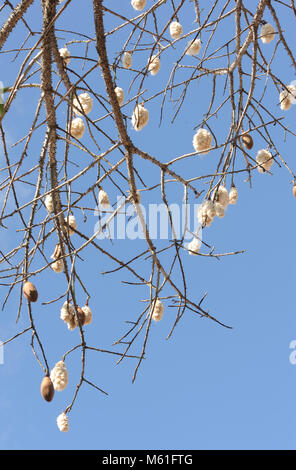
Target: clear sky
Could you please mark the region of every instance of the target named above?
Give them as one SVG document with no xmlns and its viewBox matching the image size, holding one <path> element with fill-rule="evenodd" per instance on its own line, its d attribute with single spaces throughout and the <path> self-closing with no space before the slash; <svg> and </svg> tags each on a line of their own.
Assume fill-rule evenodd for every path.
<svg viewBox="0 0 296 470">
<path fill-rule="evenodd" d="M 153 324 L 147 348 L 147 357 L 142 365 L 135 383 L 131 383 L 135 362 L 131 358 L 116 366 L 116 356 L 88 351 L 86 377 L 109 393 L 107 397 L 84 384 L 70 416 L 70 432 L 61 434 L 56 425 L 56 417 L 71 401 L 79 378 L 80 352 L 73 353 L 66 362 L 70 377 L 69 387 L 61 393 L 56 392 L 53 402 L 47 403 L 39 396 L 42 372 L 31 351 L 29 334 L 24 335 L 4 348 L 4 364 L 0 366 L 0 449 L 296 449 L 295 403 L 296 367 L 289 362 L 291 341 L 296 339 L 295 298 L 295 264 L 296 200 L 292 195 L 291 177 L 285 168 L 274 165 L 273 176 L 254 172 L 251 190 L 243 173 L 235 180 L 239 193 L 238 204 L 229 208 L 224 219 L 215 221 L 205 231 L 203 239 L 221 253 L 246 249 L 246 253 L 217 260 L 182 253 L 191 297 L 198 302 L 206 290 L 208 295 L 204 305 L 216 318 L 234 327 L 229 330 L 187 311 L 170 340 L 165 339 L 173 323 L 175 312 L 166 302 L 163 321 Z M 88 278 L 87 286 L 92 295 L 90 303 L 94 317 L 93 324 L 85 328 L 88 344 L 108 350 L 126 329 L 125 320 L 135 320 L 142 306 L 139 301 L 147 297 L 147 289 L 124 285 L 121 280 L 133 280 L 128 274 L 118 273 L 104 277 L 100 272 L 116 267 L 98 252 L 88 250 L 81 265 L 82 275 Z M 169 123 L 173 114 L 173 106 L 169 104 L 163 125 L 158 127 L 160 99 L 149 103 L 150 121 L 144 130 L 136 134 L 128 122 L 128 129 L 137 144 L 164 162 L 192 150 L 192 135 L 208 106 L 207 81 L 202 81 L 192 85 L 183 110 L 173 126 Z M 79 342 L 78 331 L 69 332 L 59 318 L 60 303 L 45 306 L 41 304 L 61 294 L 65 288 L 61 275 L 51 272 L 33 280 L 39 291 L 39 300 L 33 308 L 39 333 L 44 342 L 51 367 L 59 360 L 64 352 Z M 29 100 L 30 95 L 36 99 L 39 92 L 22 90 L 3 124 L 10 145 L 27 132 L 28 115 L 34 109 Z M 17 289 L 0 316 L 0 340 L 4 341 L 28 325 L 27 314 L 24 307 L 19 323 L 15 325 L 19 295 Z M 87 7 L 81 12 L 80 2 L 73 0 L 68 12 L 56 26 L 94 36 L 92 20 Z M 175 169 L 190 177 L 212 171 L 219 156 L 219 150 L 176 165 Z M 285 122 L 293 132 L 296 128 L 296 105 L 286 114 L 279 109 L 277 92 L 271 83 L 265 101 L 277 116 L 285 116 Z M 159 77 L 149 77 L 146 84 L 147 96 L 151 96 L 168 78 L 174 53 L 170 52 L 163 59 Z M 144 241 L 115 240 L 114 253 L 127 260 L 145 247 Z M 11 54 L 0 54 L 1 79 L 6 87 L 13 81 L 18 67 Z M 288 84 L 295 78 L 286 55 L 279 54 L 274 64 L 283 81 Z M 281 153 L 295 172 L 295 139 L 287 135 L 287 140 L 280 145 Z M 14 231 L 22 226 L 8 222 L 9 232 L 1 231 L 1 247 L 3 251 L 13 247 L 18 237 Z M 278 6 L 288 40 L 293 44 L 295 26 L 286 14 L 284 7 Z M 105 3 L 130 17 L 135 13 L 129 1 L 111 0 Z M 28 168 L 36 163 L 39 153 L 41 132 L 28 150 Z M 195 27 L 192 4 L 180 19 L 186 32 Z M 118 34 L 117 38 L 108 37 L 109 57 L 113 58 L 125 36 Z M 212 122 L 221 141 L 228 130 L 228 122 L 221 117 Z M 26 17 L 40 30 L 40 6 L 35 6 Z M 175 185 L 169 190 L 170 202 L 182 203 L 182 190 Z M 91 211 L 82 229 L 92 235 L 97 219 Z M 100 73 L 97 69 L 90 77 L 90 82 L 104 90 Z M 128 72 L 121 71 L 117 83 L 127 90 L 129 82 Z M 59 46 L 76 37 L 69 33 L 59 32 Z M 283 132 L 277 127 L 272 127 L 273 137 L 279 142 L 283 141 Z M 78 150 L 73 150 L 70 157 L 78 166 L 82 157 Z M 24 201 L 31 196 L 32 188 L 23 185 Z M 155 174 L 145 165 L 145 176 L 150 183 Z M 20 148 L 10 149 L 12 161 L 16 161 Z M 147 60 L 147 52 L 139 54 L 140 68 Z M 159 194 L 152 200 L 144 196 L 142 203 L 159 202 Z M 15 38 L 7 42 L 5 49 L 12 48 L 18 43 Z M 73 56 L 84 48 L 72 45 Z M 21 24 L 17 30 L 20 39 L 25 35 Z M 184 62 L 191 66 L 196 61 L 188 56 Z M 76 212 L 78 223 L 83 224 L 83 214 Z M 256 150 L 264 146 L 259 139 L 254 142 Z M 66 115 L 65 109 L 59 116 L 61 126 Z M 107 187 L 114 203 L 116 192 Z M 248 2 L 248 8 L 257 6 L 257 1 Z M 131 116 L 133 104 L 124 111 Z M 223 78 L 216 84 L 223 91 Z M 101 245 L 110 247 L 109 240 L 103 240 Z M 45 208 L 40 208 L 40 217 L 45 217 Z M 6 293 L 6 288 L 1 287 L 1 299 Z M 179 44 L 180 51 L 185 47 L 186 41 Z M 270 56 L 275 45 L 269 44 Z M 91 146 L 88 135 L 83 138 Z M 133 353 L 140 352 L 140 343 Z M 92 45 L 91 56 L 96 57 Z M 135 166 L 141 170 L 140 160 Z M 46 246 L 47 254 L 53 246 Z M 0 23 L 5 18 L 1 12 Z M 219 31 L 220 39 L 225 32 Z M 3 148 L 0 154 L 3 163 Z"/>
</svg>

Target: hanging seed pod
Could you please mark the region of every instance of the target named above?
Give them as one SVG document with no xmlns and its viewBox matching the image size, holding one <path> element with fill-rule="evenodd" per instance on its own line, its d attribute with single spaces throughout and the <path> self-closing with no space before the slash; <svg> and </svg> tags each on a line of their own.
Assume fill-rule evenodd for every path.
<svg viewBox="0 0 296 470">
<path fill-rule="evenodd" d="M 132 62 L 132 57 L 131 53 L 127 52 L 126 51 L 123 55 L 122 62 L 123 67 L 127 69 L 131 68 Z"/>
<path fill-rule="evenodd" d="M 70 53 L 67 47 L 65 46 L 64 48 L 60 48 L 59 51 L 60 56 L 62 57 L 65 65 L 69 65 L 68 64 L 70 61 Z"/>
<path fill-rule="evenodd" d="M 53 255 L 50 256 L 54 259 L 56 259 L 60 258 L 61 254 L 62 256 L 61 247 L 59 243 L 58 243 L 55 248 L 55 250 L 53 254 Z"/>
<path fill-rule="evenodd" d="M 146 5 L 146 0 L 131 0 L 131 4 L 135 10 L 140 11 L 142 11 Z"/>
<path fill-rule="evenodd" d="M 227 189 L 223 186 L 220 185 L 218 189 L 215 194 L 215 201 L 220 203 L 224 209 L 227 208 L 227 207 L 229 203 L 229 195 Z"/>
<path fill-rule="evenodd" d="M 140 131 L 144 127 L 146 126 L 149 120 L 149 112 L 143 105 L 139 104 L 137 104 L 134 110 L 132 117 L 132 124 L 134 128 L 136 131 Z"/>
<path fill-rule="evenodd" d="M 234 184 L 233 186 L 232 184 L 230 191 L 229 192 L 229 204 L 233 204 L 232 205 L 236 204 L 236 203 L 238 199 L 238 191 Z"/>
<path fill-rule="evenodd" d="M 108 209 L 110 206 L 110 202 L 108 194 L 102 189 L 100 189 L 98 195 L 99 204 L 101 205 L 103 209 Z"/>
<path fill-rule="evenodd" d="M 290 109 L 292 104 L 296 102 L 296 87 L 293 85 L 289 85 L 288 87 L 287 85 L 287 90 L 284 90 L 280 93 L 279 98 L 280 106 L 281 110 L 285 110 L 286 111 Z"/>
<path fill-rule="evenodd" d="M 74 107 L 73 108 L 74 113 L 79 116 L 83 115 L 82 109 L 83 110 L 85 114 L 89 114 L 92 109 L 93 105 L 93 101 L 91 97 L 88 93 L 85 92 L 79 95 L 78 94 L 78 99 L 74 97 L 73 103 Z"/>
<path fill-rule="evenodd" d="M 124 92 L 122 88 L 118 87 L 117 86 L 114 90 L 117 97 L 118 103 L 120 107 L 123 105 L 124 101 Z"/>
<path fill-rule="evenodd" d="M 65 222 L 67 225 L 66 229 L 67 231 L 68 236 L 72 236 L 75 232 L 73 231 L 77 229 L 77 225 L 76 220 L 74 216 L 75 215 L 70 215 L 66 217 L 65 218 Z"/>
<path fill-rule="evenodd" d="M 273 164 L 273 160 L 272 156 L 270 152 L 264 149 L 260 150 L 259 150 L 256 157 L 256 161 L 258 165 L 258 167 L 257 168 L 259 173 L 264 173 L 264 172 L 269 170 Z"/>
<path fill-rule="evenodd" d="M 67 387 L 68 383 L 68 372 L 65 365 L 64 361 L 58 361 L 60 362 L 56 363 L 50 374 L 50 378 L 52 382 L 53 386 L 54 389 L 58 391 L 62 391 Z"/>
<path fill-rule="evenodd" d="M 192 241 L 188 244 L 188 251 L 190 255 L 196 255 L 198 254 L 200 250 L 201 244 L 200 240 L 198 238 L 194 237 Z"/>
<path fill-rule="evenodd" d="M 207 200 L 201 204 L 198 208 L 197 214 L 199 223 L 203 226 L 210 226 L 216 215 L 216 212 L 215 207 L 213 201 Z"/>
<path fill-rule="evenodd" d="M 219 218 L 223 218 L 225 215 L 225 210 L 224 206 L 220 203 L 219 202 L 215 202 L 215 206 L 216 216 Z"/>
<path fill-rule="evenodd" d="M 31 282 L 28 281 L 24 283 L 23 288 L 23 293 L 26 299 L 31 302 L 36 302 L 38 298 L 38 292 L 36 288 Z"/>
<path fill-rule="evenodd" d="M 195 39 L 197 40 L 192 40 L 188 42 L 186 51 L 186 55 L 190 55 L 191 56 L 199 54 L 201 47 L 201 43 L 200 39 Z"/>
<path fill-rule="evenodd" d="M 85 316 L 84 311 L 80 308 L 82 307 L 77 306 L 77 312 L 78 318 L 77 320 L 77 317 L 74 313 L 74 320 L 77 327 L 78 325 L 78 319 L 79 319 L 80 324 L 82 327 L 85 323 Z"/>
<path fill-rule="evenodd" d="M 294 181 L 293 188 L 292 193 L 293 191 L 293 195 L 296 199 L 296 184 Z"/>
<path fill-rule="evenodd" d="M 275 30 L 273 26 L 271 24 L 267 23 L 261 27 L 261 32 L 260 37 L 261 35 L 261 41 L 266 44 L 271 42 L 275 37 Z"/>
<path fill-rule="evenodd" d="M 163 303 L 159 300 L 156 300 L 152 313 L 152 319 L 155 321 L 159 321 L 162 319 L 164 311 L 164 307 Z"/>
<path fill-rule="evenodd" d="M 241 139 L 245 148 L 249 149 L 249 150 L 253 148 L 253 140 L 251 136 L 247 133 L 243 133 L 245 134 L 242 134 Z"/>
<path fill-rule="evenodd" d="M 212 137 L 210 133 L 205 129 L 202 128 L 197 131 L 193 138 L 193 146 L 195 150 L 195 151 L 200 153 L 205 154 L 209 153 L 211 145 L 212 139 Z"/>
<path fill-rule="evenodd" d="M 76 118 L 72 120 L 68 128 L 68 132 L 72 135 L 71 136 L 77 139 L 79 139 L 83 137 L 85 130 L 85 126 L 83 120 L 80 118 Z"/>
<path fill-rule="evenodd" d="M 75 312 L 73 307 L 70 303 L 66 301 L 63 305 L 61 310 L 60 313 L 60 317 L 67 325 L 69 330 L 73 330 L 76 328 L 75 317 Z"/>
<path fill-rule="evenodd" d="M 82 307 L 82 311 L 84 312 L 85 318 L 84 325 L 88 325 L 92 323 L 92 312 L 88 305 L 86 305 Z"/>
<path fill-rule="evenodd" d="M 52 270 L 56 273 L 59 273 L 63 272 L 64 266 L 64 264 L 62 259 L 59 259 L 50 265 Z"/>
<path fill-rule="evenodd" d="M 51 194 L 48 194 L 45 199 L 44 204 L 45 202 L 45 206 L 48 212 L 48 213 L 52 213 L 54 209 L 53 206 L 53 199 Z"/>
<path fill-rule="evenodd" d="M 154 55 L 153 54 L 149 60 L 148 58 L 148 69 L 151 75 L 155 75 L 159 72 L 160 68 L 160 60 L 158 56 Z"/>
<path fill-rule="evenodd" d="M 181 24 L 179 22 L 175 21 L 174 21 L 170 24 L 169 31 L 170 29 L 170 34 L 173 39 L 179 39 L 183 32 L 183 28 Z"/>
<path fill-rule="evenodd" d="M 51 402 L 54 396 L 54 387 L 52 382 L 49 376 L 45 376 L 42 381 L 41 383 L 40 390 L 42 396 L 47 402 Z"/>
<path fill-rule="evenodd" d="M 61 432 L 65 432 L 69 431 L 69 423 L 68 418 L 65 412 L 62 412 L 57 418 L 57 425 L 59 429 Z"/>
</svg>

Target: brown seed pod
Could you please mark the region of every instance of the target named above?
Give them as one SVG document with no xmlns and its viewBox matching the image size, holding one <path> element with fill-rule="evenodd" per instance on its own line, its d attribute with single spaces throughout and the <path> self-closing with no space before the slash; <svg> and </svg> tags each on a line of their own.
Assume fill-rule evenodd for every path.
<svg viewBox="0 0 296 470">
<path fill-rule="evenodd" d="M 296 183 L 294 183 L 293 186 L 293 194 L 296 199 Z"/>
<path fill-rule="evenodd" d="M 82 326 L 83 326 L 85 322 L 85 314 L 81 308 L 82 307 L 77 306 L 77 310 L 79 321 L 81 325 Z M 77 323 L 78 325 L 77 319 L 75 316 L 75 323 Z"/>
<path fill-rule="evenodd" d="M 55 248 L 55 250 L 52 256 L 55 260 L 59 259 L 62 253 L 61 252 L 61 247 L 59 243 L 58 243 Z"/>
<path fill-rule="evenodd" d="M 251 149 L 253 148 L 253 140 L 251 136 L 247 133 L 244 133 L 241 137 L 244 147 L 250 150 Z"/>
<path fill-rule="evenodd" d="M 51 402 L 54 396 L 54 387 L 52 382 L 49 376 L 45 376 L 42 381 L 40 389 L 42 397 L 48 402 Z"/>
<path fill-rule="evenodd" d="M 31 282 L 28 281 L 24 283 L 23 287 L 23 291 L 25 298 L 31 302 L 36 302 L 38 298 L 38 292 L 36 288 Z"/>
</svg>

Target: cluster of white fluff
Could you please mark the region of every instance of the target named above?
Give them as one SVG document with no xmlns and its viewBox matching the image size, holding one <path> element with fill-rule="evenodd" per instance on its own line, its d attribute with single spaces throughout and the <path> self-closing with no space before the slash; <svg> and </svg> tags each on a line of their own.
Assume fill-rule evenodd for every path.
<svg viewBox="0 0 296 470">
<path fill-rule="evenodd" d="M 295 102 L 296 98 L 296 88 L 294 85 L 290 85 L 286 88 L 290 91 L 284 90 L 282 91 L 279 96 L 280 108 L 283 110 L 288 110 L 290 109 L 293 102 Z"/>
<path fill-rule="evenodd" d="M 197 40 L 193 40 L 189 41 L 186 50 L 186 55 L 191 55 L 191 56 L 199 54 L 201 47 L 201 43 L 200 39 L 195 39 Z"/>
<path fill-rule="evenodd" d="M 69 423 L 68 418 L 65 412 L 62 412 L 57 418 L 57 425 L 60 431 L 63 432 L 67 432 L 69 429 Z"/>
<path fill-rule="evenodd" d="M 68 131 L 74 138 L 79 139 L 83 137 L 85 130 L 85 126 L 83 120 L 80 118 L 76 118 L 72 120 L 69 126 Z"/>
<path fill-rule="evenodd" d="M 207 154 L 210 150 L 211 146 L 212 138 L 211 134 L 205 129 L 202 128 L 197 131 L 193 138 L 193 146 L 196 152 L 199 152 L 203 154 Z"/>
<path fill-rule="evenodd" d="M 127 52 L 126 51 L 123 55 L 122 61 L 123 67 L 127 69 L 131 68 L 132 62 L 132 57 L 131 53 Z"/>
<path fill-rule="evenodd" d="M 160 60 L 158 56 L 154 55 L 153 54 L 149 60 L 148 58 L 148 69 L 151 75 L 155 75 L 159 72 L 160 68 Z"/>
<path fill-rule="evenodd" d="M 100 189 L 98 195 L 99 204 L 101 205 L 103 209 L 108 209 L 110 206 L 110 202 L 108 194 L 102 189 Z"/>
<path fill-rule="evenodd" d="M 67 225 L 67 227 L 66 227 L 68 235 L 71 236 L 76 232 L 73 231 L 77 229 L 77 225 L 76 220 L 74 215 L 70 215 L 66 217 L 65 216 L 65 221 Z"/>
<path fill-rule="evenodd" d="M 140 11 L 142 11 L 146 5 L 146 0 L 131 0 L 131 4 L 135 10 Z"/>
<path fill-rule="evenodd" d="M 121 107 L 123 105 L 124 101 L 124 92 L 122 88 L 118 87 L 117 86 L 114 90 L 118 101 L 119 106 Z"/>
<path fill-rule="evenodd" d="M 179 22 L 175 21 L 174 21 L 170 24 L 169 31 L 170 29 L 170 34 L 173 39 L 179 39 L 183 32 L 183 28 L 181 24 Z"/>
<path fill-rule="evenodd" d="M 275 37 L 275 30 L 273 26 L 271 24 L 267 23 L 261 27 L 261 39 L 263 43 L 268 43 L 272 41 Z"/>
<path fill-rule="evenodd" d="M 132 124 L 134 128 L 136 131 L 140 131 L 142 129 L 146 126 L 149 120 L 149 112 L 143 105 L 139 104 L 137 104 L 134 110 L 132 117 Z"/>
<path fill-rule="evenodd" d="M 256 157 L 256 161 L 258 165 L 258 167 L 257 168 L 259 173 L 264 173 L 264 172 L 269 170 L 273 164 L 274 161 L 270 152 L 264 149 L 260 150 L 259 150 Z"/>
<path fill-rule="evenodd" d="M 229 192 L 229 204 L 233 205 L 236 204 L 236 203 L 238 199 L 238 191 L 234 184 L 233 186 L 232 184 L 230 191 Z"/>
<path fill-rule="evenodd" d="M 159 300 L 156 300 L 154 307 L 152 311 L 152 319 L 155 321 L 159 321 L 162 319 L 164 311 L 164 307 L 163 303 Z"/>
<path fill-rule="evenodd" d="M 53 199 L 51 194 L 48 194 L 45 199 L 45 206 L 48 212 L 49 213 L 53 212 L 54 208 L 53 207 Z"/>
<path fill-rule="evenodd" d="M 55 364 L 55 365 L 50 374 L 50 378 L 53 384 L 55 390 L 60 391 L 62 391 L 67 387 L 68 383 L 68 372 L 65 365 L 64 361 L 60 361 Z"/>
<path fill-rule="evenodd" d="M 82 311 L 83 311 L 85 316 L 84 325 L 88 325 L 92 323 L 92 312 L 88 305 L 86 305 L 82 307 Z"/>
<path fill-rule="evenodd" d="M 227 207 L 229 203 L 229 195 L 227 189 L 223 186 L 220 185 L 215 194 L 215 201 L 221 204 L 224 209 L 227 208 Z"/>
<path fill-rule="evenodd" d="M 70 53 L 67 47 L 65 46 L 64 48 L 60 48 L 59 51 L 60 56 L 63 58 L 65 64 L 66 64 L 67 66 L 70 61 Z"/>
<path fill-rule="evenodd" d="M 60 313 L 60 317 L 67 325 L 69 330 L 74 330 L 76 326 L 75 317 L 75 311 L 73 307 L 70 303 L 66 301 L 63 305 Z"/>
<path fill-rule="evenodd" d="M 79 95 L 78 94 L 78 99 L 74 97 L 73 103 L 74 107 L 73 109 L 76 115 L 80 116 L 83 115 L 81 109 L 83 110 L 85 114 L 89 114 L 91 112 L 93 105 L 93 100 L 89 94 L 85 92 Z"/>
<path fill-rule="evenodd" d="M 212 222 L 216 215 L 215 205 L 214 205 L 213 201 L 207 200 L 206 199 L 198 208 L 198 213 L 197 211 L 198 220 L 202 226 L 210 226 Z"/>
<path fill-rule="evenodd" d="M 61 273 L 62 272 L 64 267 L 64 263 L 62 259 L 60 258 L 61 254 L 61 252 L 60 245 L 58 244 L 55 249 L 54 253 L 50 257 L 56 261 L 50 265 L 53 271 L 57 273 Z"/>
<path fill-rule="evenodd" d="M 238 199 L 238 192 L 236 187 L 232 184 L 230 191 L 228 192 L 224 185 L 219 187 L 213 196 L 213 200 L 206 200 L 199 206 L 197 214 L 199 222 L 203 226 L 210 226 L 213 221 L 215 217 L 222 218 L 225 216 L 225 212 L 229 204 L 235 205 Z M 193 239 L 191 243 L 195 242 Z"/>
<path fill-rule="evenodd" d="M 201 242 L 196 235 L 188 245 L 188 251 L 190 255 L 196 255 L 199 253 L 201 245 Z"/>
</svg>

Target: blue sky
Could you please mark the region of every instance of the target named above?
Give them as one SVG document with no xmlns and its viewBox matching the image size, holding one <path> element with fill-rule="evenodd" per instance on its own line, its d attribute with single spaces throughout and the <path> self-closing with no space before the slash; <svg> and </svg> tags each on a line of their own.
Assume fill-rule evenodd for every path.
<svg viewBox="0 0 296 470">
<path fill-rule="evenodd" d="M 220 320 L 232 326 L 231 331 L 187 311 L 170 340 L 165 339 L 173 323 L 175 311 L 166 302 L 163 320 L 152 325 L 147 350 L 147 358 L 142 365 L 135 383 L 130 384 L 135 363 L 131 358 L 116 366 L 116 357 L 88 351 L 86 378 L 110 393 L 107 397 L 84 384 L 70 416 L 70 432 L 61 434 L 56 425 L 56 416 L 71 402 L 80 372 L 80 351 L 73 353 L 66 362 L 70 377 L 69 386 L 61 393 L 56 392 L 53 402 L 47 403 L 39 396 L 42 372 L 31 351 L 28 333 L 5 347 L 5 362 L 0 367 L 0 449 L 296 449 L 295 406 L 296 367 L 290 363 L 290 342 L 296 338 L 295 301 L 295 221 L 296 201 L 292 195 L 291 177 L 285 168 L 274 165 L 273 176 L 253 172 L 253 189 L 245 182 L 246 174 L 240 174 L 235 181 L 239 191 L 239 203 L 229 208 L 224 219 L 214 221 L 202 238 L 219 252 L 246 250 L 245 254 L 217 259 L 182 255 L 192 298 L 198 301 L 206 290 L 208 295 L 204 305 Z M 148 297 L 146 288 L 123 285 L 122 280 L 133 280 L 129 274 L 117 273 L 103 277 L 101 272 L 115 267 L 108 259 L 90 249 L 79 266 L 92 296 L 90 302 L 94 317 L 93 324 L 85 328 L 87 341 L 92 346 L 108 349 L 126 329 L 125 321 L 136 319 L 142 306 L 140 300 Z M 170 124 L 174 109 L 172 104 L 168 104 L 163 125 L 159 128 L 160 99 L 149 102 L 150 122 L 141 133 L 135 133 L 128 122 L 128 130 L 137 145 L 164 161 L 192 151 L 192 135 L 207 109 L 209 98 L 209 82 L 202 80 L 191 86 L 190 95 L 174 125 Z M 33 307 L 39 334 L 44 342 L 51 368 L 64 352 L 79 341 L 78 332 L 68 332 L 59 318 L 60 303 L 45 306 L 41 304 L 65 291 L 61 275 L 46 272 L 34 279 L 40 299 Z M 28 116 L 33 110 L 39 91 L 22 90 L 2 124 L 11 145 L 29 130 Z M 24 307 L 19 323 L 15 326 L 18 298 L 17 289 L 0 316 L 0 339 L 4 341 L 29 324 Z M 94 36 L 91 16 L 85 8 L 82 16 L 77 1 L 73 0 L 64 20 L 56 26 Z M 215 167 L 220 152 L 216 151 L 177 164 L 173 167 L 187 177 L 210 173 Z M 186 40 L 164 57 L 159 77 L 147 77 L 145 98 L 151 96 L 168 78 L 174 54 L 182 53 Z M 284 116 L 286 125 L 295 132 L 296 106 L 285 114 L 279 109 L 277 92 L 271 83 L 264 101 L 277 116 Z M 290 135 L 283 143 L 283 132 L 277 127 L 271 127 L 272 133 L 284 157 L 295 173 L 295 142 Z M 144 241 L 115 240 L 112 253 L 127 260 L 145 247 Z M 19 65 L 10 54 L 0 54 L 1 76 L 4 85 L 11 85 Z M 287 84 L 296 78 L 283 52 L 276 57 L 274 69 Z M 1 249 L 9 250 L 16 242 L 15 228 L 21 228 L 18 219 L 7 221 L 9 232 L 1 232 Z M 33 166 L 39 154 L 42 132 L 38 132 L 29 149 L 26 165 Z M 109 59 L 114 57 L 127 34 L 123 32 L 108 39 Z M 212 123 L 221 142 L 228 129 L 227 111 Z M 159 174 L 136 158 L 136 169 L 142 169 L 147 182 L 159 181 Z M 193 5 L 189 6 L 180 17 L 185 31 L 194 29 Z M 293 23 L 288 20 L 283 7 L 278 6 L 288 41 L 293 45 Z M 134 14 L 129 1 L 121 2 L 110 0 L 107 4 L 130 17 Z M 103 95 L 104 90 L 101 73 L 97 70 L 89 76 L 89 83 Z M 168 189 L 170 202 L 182 203 L 182 188 L 173 183 Z M 40 30 L 40 8 L 36 5 L 26 17 Z M 91 236 L 97 219 L 91 210 L 83 227 Z M 78 165 L 91 161 L 77 150 L 71 150 L 71 160 Z M 127 90 L 130 79 L 129 71 L 120 71 L 117 84 Z M 143 205 L 159 201 L 159 190 L 143 197 Z M 139 68 L 147 62 L 147 50 L 133 56 Z M 74 37 L 71 33 L 59 32 L 59 47 Z M 31 189 L 24 185 L 18 185 L 24 201 L 31 196 Z M 71 53 L 77 56 L 84 49 L 79 45 L 71 45 Z M 63 125 L 66 114 L 66 107 L 58 113 L 59 125 Z M 16 161 L 21 149 L 10 149 L 11 160 Z M 116 190 L 106 185 L 112 201 L 116 200 Z M 15 37 L 6 43 L 6 48 L 17 46 L 18 42 Z M 76 72 L 80 70 L 80 60 L 71 59 Z M 256 137 L 254 148 L 262 148 L 266 145 Z M 87 134 L 82 141 L 96 151 Z M 79 224 L 83 225 L 83 216 L 78 210 L 75 215 Z M 224 81 L 217 80 L 218 93 L 222 94 Z M 225 30 L 220 30 L 216 41 L 224 41 Z M 197 59 L 187 57 L 183 63 L 194 65 Z M 46 256 L 52 252 L 53 242 L 45 246 Z M 16 31 L 21 39 L 25 34 L 21 24 Z M 94 106 L 91 117 L 100 116 L 100 110 Z M 98 142 L 103 151 L 108 146 L 103 138 Z M 46 216 L 44 208 L 39 208 L 40 221 Z M 274 44 L 269 44 L 267 54 L 271 56 Z M 132 103 L 124 111 L 131 116 Z M 110 247 L 110 242 L 102 240 L 102 247 Z M 91 185 L 92 172 L 84 181 Z M 249 8 L 257 6 L 257 1 L 251 1 Z M 79 241 L 73 236 L 73 243 L 79 246 Z M 1 287 L 2 299 L 7 288 Z M 64 158 L 61 143 L 58 149 Z M 171 261 L 168 254 L 163 263 Z M 92 45 L 91 57 L 96 58 Z M 129 97 L 137 93 L 134 87 Z M 134 352 L 140 352 L 140 342 Z M 106 25 L 111 20 L 105 15 Z M 109 120 L 103 127 L 108 130 Z M 263 18 L 272 21 L 268 14 Z"/>
</svg>

